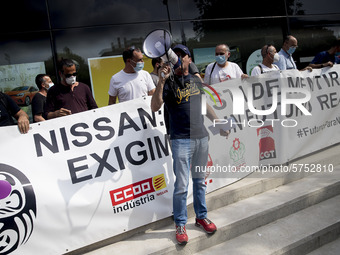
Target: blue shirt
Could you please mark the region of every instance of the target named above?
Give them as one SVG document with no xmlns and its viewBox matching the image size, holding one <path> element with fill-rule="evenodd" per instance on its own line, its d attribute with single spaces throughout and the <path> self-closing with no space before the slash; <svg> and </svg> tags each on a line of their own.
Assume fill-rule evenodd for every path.
<svg viewBox="0 0 340 255">
<path fill-rule="evenodd" d="M 276 64 L 279 68 L 281 70 L 286 70 L 293 69 L 297 69 L 296 65 L 292 56 L 293 55 L 291 55 L 287 53 L 281 48 L 281 49 L 278 53 L 280 56 L 280 60 L 277 62 L 273 64 Z"/>
<path fill-rule="evenodd" d="M 319 53 L 318 53 L 311 62 L 311 64 L 321 64 L 329 62 L 329 61 L 333 63 L 338 63 L 338 61 L 336 61 L 340 58 L 336 58 L 335 55 L 331 55 L 327 52 L 329 51 L 323 51 Z"/>
</svg>

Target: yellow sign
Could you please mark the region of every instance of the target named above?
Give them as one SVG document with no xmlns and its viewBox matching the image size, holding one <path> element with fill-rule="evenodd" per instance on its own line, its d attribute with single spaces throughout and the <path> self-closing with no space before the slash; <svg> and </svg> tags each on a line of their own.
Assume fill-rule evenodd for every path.
<svg viewBox="0 0 340 255">
<path fill-rule="evenodd" d="M 96 58 L 89 58 L 88 61 L 91 81 L 92 87 L 92 91 L 98 107 L 108 106 L 109 97 L 108 93 L 111 77 L 118 72 L 123 69 L 125 65 L 123 59 L 121 55 L 117 56 Z M 150 58 L 144 58 L 145 65 L 144 70 L 151 72 L 153 69 Z"/>
</svg>

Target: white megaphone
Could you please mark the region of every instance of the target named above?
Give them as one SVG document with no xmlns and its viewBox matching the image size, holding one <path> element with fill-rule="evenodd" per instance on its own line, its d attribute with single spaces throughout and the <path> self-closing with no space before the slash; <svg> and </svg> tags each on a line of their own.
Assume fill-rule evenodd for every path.
<svg viewBox="0 0 340 255">
<path fill-rule="evenodd" d="M 173 68 L 175 69 L 179 66 L 181 65 L 180 59 L 178 57 L 175 53 L 171 48 L 171 44 L 172 38 L 171 34 L 167 30 L 159 29 L 151 32 L 147 35 L 144 41 L 143 46 L 143 51 L 146 56 L 150 58 L 156 58 L 161 57 L 162 60 L 166 63 L 171 63 Z"/>
</svg>

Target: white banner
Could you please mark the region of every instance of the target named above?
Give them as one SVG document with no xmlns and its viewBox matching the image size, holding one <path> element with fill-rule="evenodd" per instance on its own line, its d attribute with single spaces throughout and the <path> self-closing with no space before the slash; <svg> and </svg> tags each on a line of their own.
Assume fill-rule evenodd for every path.
<svg viewBox="0 0 340 255">
<path fill-rule="evenodd" d="M 16 127 L 0 127 L 0 254 L 36 254 L 43 249 L 45 254 L 62 254 L 172 215 L 172 197 L 174 178 L 172 170 L 171 150 L 167 139 L 162 112 L 151 113 L 149 97 L 47 121 L 33 124 L 28 134 L 21 135 Z M 208 101 L 221 121 L 234 117 L 234 126 L 228 140 L 210 130 L 209 157 L 210 174 L 207 178 L 207 191 L 210 192 L 245 177 L 260 165 L 280 164 L 336 143 L 340 142 L 339 81 L 340 66 L 309 72 L 288 71 L 266 74 L 244 80 L 232 80 L 210 87 L 204 87 Z M 205 118 L 206 127 L 214 124 Z M 282 115 L 282 107 L 285 103 L 287 111 Z M 192 202 L 191 193 L 187 203 Z M 290 91 L 294 87 L 302 90 Z"/>
<path fill-rule="evenodd" d="M 220 98 L 207 86 L 206 90 L 212 92 L 208 100 L 218 116 L 222 120 L 230 122 L 230 118 L 234 118 L 233 123 L 235 127 L 228 140 L 224 141 L 219 135 L 212 136 L 210 144 L 210 155 L 214 164 L 222 160 L 225 166 L 234 164 L 241 171 L 249 170 L 251 166 L 258 166 L 272 164 L 282 164 L 329 146 L 340 142 L 340 114 L 339 107 L 340 95 L 339 91 L 340 85 L 340 66 L 336 64 L 333 68 L 316 69 L 311 72 L 307 71 L 302 72 L 295 70 L 268 73 L 242 80 L 236 79 L 213 85 Z M 247 166 L 246 170 L 240 166 Z M 226 176 L 224 173 L 218 177 Z M 215 126 L 220 126 L 217 122 Z"/>
<path fill-rule="evenodd" d="M 0 132 L 1 141 L 0 152 L 1 157 L 0 174 L 1 199 L 0 228 L 0 254 L 7 254 L 12 251 L 16 254 L 36 254 L 43 250 L 45 254 L 61 254 L 90 244 L 171 215 L 172 205 L 173 175 L 171 171 L 171 158 L 169 144 L 165 135 L 163 117 L 160 112 L 153 114 L 150 109 L 150 102 L 148 98 L 106 107 L 32 125 L 28 134 L 20 135 L 16 127 L 1 127 Z"/>
</svg>

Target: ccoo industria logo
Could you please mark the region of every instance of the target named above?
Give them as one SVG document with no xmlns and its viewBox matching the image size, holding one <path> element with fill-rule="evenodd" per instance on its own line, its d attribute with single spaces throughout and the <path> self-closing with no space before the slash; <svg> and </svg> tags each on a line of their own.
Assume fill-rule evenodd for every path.
<svg viewBox="0 0 340 255">
<path fill-rule="evenodd" d="M 33 188 L 27 177 L 20 171 L 8 165 L 0 164 L 0 254 L 8 254 L 16 250 L 21 245 L 27 242 L 31 235 L 32 234 L 37 211 L 36 206 L 36 200 Z"/>
<path fill-rule="evenodd" d="M 164 174 L 162 174 L 157 176 L 146 179 L 123 187 L 110 191 L 110 195 L 114 213 L 118 213 L 124 211 L 137 207 L 150 202 L 155 199 L 154 193 L 163 189 L 166 188 L 166 184 Z M 163 191 L 156 194 L 158 195 L 163 195 L 169 191 L 165 190 Z"/>
</svg>

